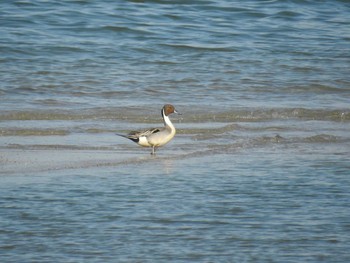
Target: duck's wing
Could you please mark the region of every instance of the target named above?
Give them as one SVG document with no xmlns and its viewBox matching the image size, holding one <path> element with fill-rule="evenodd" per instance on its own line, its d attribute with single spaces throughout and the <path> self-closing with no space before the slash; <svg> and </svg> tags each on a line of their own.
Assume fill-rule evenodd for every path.
<svg viewBox="0 0 350 263">
<path fill-rule="evenodd" d="M 148 129 L 143 131 L 134 131 L 130 132 L 127 136 L 128 138 L 132 138 L 147 137 L 153 134 L 160 132 L 163 129 L 161 128 L 150 128 L 152 129 Z"/>
<path fill-rule="evenodd" d="M 138 142 L 140 137 L 147 137 L 153 134 L 155 134 L 163 130 L 163 128 L 153 128 L 149 129 L 141 131 L 132 131 L 126 135 L 122 134 L 116 134 L 119 136 L 124 137 L 131 140 L 135 142 Z"/>
</svg>

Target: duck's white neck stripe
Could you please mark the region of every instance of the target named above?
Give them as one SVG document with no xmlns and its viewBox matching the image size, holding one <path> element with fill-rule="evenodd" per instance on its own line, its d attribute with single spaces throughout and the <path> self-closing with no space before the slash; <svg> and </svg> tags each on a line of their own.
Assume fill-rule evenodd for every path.
<svg viewBox="0 0 350 263">
<path fill-rule="evenodd" d="M 164 122 L 165 125 L 171 127 L 169 128 L 174 129 L 174 126 L 171 121 L 168 115 L 167 117 L 165 114 L 164 109 L 162 110 L 162 114 Z"/>
</svg>

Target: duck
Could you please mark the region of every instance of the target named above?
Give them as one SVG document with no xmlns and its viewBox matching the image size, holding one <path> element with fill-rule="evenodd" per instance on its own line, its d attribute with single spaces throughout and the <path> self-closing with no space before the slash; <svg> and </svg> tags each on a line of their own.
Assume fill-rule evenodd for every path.
<svg viewBox="0 0 350 263">
<path fill-rule="evenodd" d="M 132 131 L 126 135 L 120 134 L 116 134 L 122 137 L 126 138 L 134 142 L 143 147 L 152 147 L 151 155 L 155 155 L 156 149 L 159 147 L 163 146 L 173 139 L 176 133 L 176 130 L 169 117 L 173 113 L 181 115 L 175 108 L 172 104 L 165 104 L 162 109 L 161 112 L 164 124 L 164 127 L 158 128 L 152 128 L 140 131 Z"/>
</svg>

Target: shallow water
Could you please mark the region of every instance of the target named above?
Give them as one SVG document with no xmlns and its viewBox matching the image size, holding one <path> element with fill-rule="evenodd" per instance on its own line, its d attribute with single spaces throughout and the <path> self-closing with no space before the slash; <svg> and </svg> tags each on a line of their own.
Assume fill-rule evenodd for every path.
<svg viewBox="0 0 350 263">
<path fill-rule="evenodd" d="M 242 261 L 265 262 L 346 262 L 350 259 L 348 252 L 349 237 L 349 159 L 347 148 L 334 149 L 329 145 L 314 145 L 305 152 L 305 145 L 274 145 L 252 150 L 237 150 L 227 154 L 218 154 L 188 158 L 148 157 L 142 161 L 138 159 L 136 163 L 120 164 L 95 168 L 66 170 L 20 175 L 3 175 L 1 187 L 2 259 L 8 262 L 66 261 L 71 262 L 81 261 L 134 262 L 228 262 Z"/>
<path fill-rule="evenodd" d="M 0 110 L 0 257 L 2 262 L 274 262 L 349 262 L 350 226 L 349 192 L 350 148 L 349 1 L 244 1 L 218 1 L 13 1 L 0 4 Z M 115 134 L 161 125 L 160 109 L 164 103 L 173 103 L 182 115 L 170 115 L 178 133 L 172 141 L 151 157 L 149 149 L 142 148 Z"/>
</svg>

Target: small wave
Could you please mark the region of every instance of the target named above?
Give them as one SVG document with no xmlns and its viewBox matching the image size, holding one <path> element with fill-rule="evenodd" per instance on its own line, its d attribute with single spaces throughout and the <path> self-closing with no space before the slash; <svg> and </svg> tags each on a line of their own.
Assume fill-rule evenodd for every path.
<svg viewBox="0 0 350 263">
<path fill-rule="evenodd" d="M 258 108 L 246 109 L 230 109 L 223 111 L 217 111 L 210 108 L 204 108 L 198 107 L 195 109 L 190 109 L 183 106 L 182 122 L 193 123 L 222 122 L 220 123 L 241 121 L 250 122 L 255 122 L 271 120 L 284 120 L 288 119 L 311 120 L 339 121 L 346 122 L 350 120 L 350 111 L 346 110 L 332 110 L 316 109 L 292 108 L 256 109 Z M 60 120 L 111 119 L 128 120 L 132 122 L 149 123 L 159 122 L 159 113 L 158 109 L 154 111 L 150 110 L 146 117 L 139 113 L 143 111 L 143 107 L 109 107 L 107 108 L 96 108 L 76 110 L 52 110 L 4 111 L 0 115 L 0 120 Z M 150 89 L 147 91 L 152 94 L 156 90 Z M 48 103 L 57 103 L 50 100 Z"/>
<path fill-rule="evenodd" d="M 197 50 L 202 51 L 210 51 L 227 52 L 231 52 L 236 50 L 231 46 L 224 45 L 226 46 L 211 44 L 213 45 L 208 44 L 208 45 L 187 44 L 161 44 L 162 46 L 169 47 L 177 49 Z"/>
<path fill-rule="evenodd" d="M 187 120 L 195 123 L 202 122 L 206 122 L 209 120 L 216 122 L 238 122 L 236 121 L 255 122 L 273 120 L 285 120 L 289 119 L 310 120 L 317 120 L 340 121 L 346 121 L 350 120 L 350 112 L 341 110 L 325 110 L 298 108 L 289 108 L 285 109 L 281 108 L 277 108 L 275 109 L 262 109 L 230 110 L 222 112 L 212 113 L 209 114 L 205 113 L 192 114 L 186 118 Z M 201 112 L 207 112 L 205 109 Z"/>
<path fill-rule="evenodd" d="M 305 138 L 305 142 L 314 143 L 334 143 L 339 141 L 339 138 L 336 136 L 325 134 L 321 134 L 317 135 Z"/>
<path fill-rule="evenodd" d="M 0 136 L 56 136 L 61 136 L 68 135 L 70 132 L 66 130 L 48 129 L 1 129 L 0 132 Z"/>
<path fill-rule="evenodd" d="M 277 13 L 272 16 L 273 18 L 277 18 L 285 20 L 294 20 L 300 17 L 301 15 L 302 14 L 294 11 L 287 10 L 283 10 L 285 11 L 281 11 Z"/>
<path fill-rule="evenodd" d="M 141 0 L 128 0 L 128 2 L 135 3 L 149 3 L 154 4 L 173 5 L 184 5 L 205 4 L 211 3 L 210 1 L 198 0 L 194 0 L 190 1 L 186 0 L 147 0 L 149 1 Z"/>
<path fill-rule="evenodd" d="M 75 150 L 82 151 L 109 151 L 114 150 L 114 147 L 104 146 L 90 146 L 72 145 L 52 144 L 35 144 L 30 145 L 14 144 L 7 144 L 6 149 L 28 150 L 66 150 L 77 151 Z"/>
<path fill-rule="evenodd" d="M 118 32 L 127 32 L 139 34 L 142 33 L 151 33 L 151 32 L 144 30 L 132 28 L 125 26 L 117 26 L 107 25 L 109 26 L 104 26 L 101 28 L 100 29 L 109 31 Z"/>
</svg>

